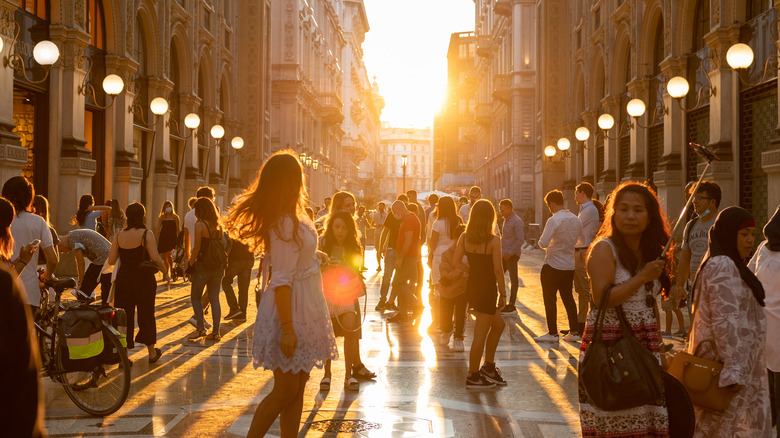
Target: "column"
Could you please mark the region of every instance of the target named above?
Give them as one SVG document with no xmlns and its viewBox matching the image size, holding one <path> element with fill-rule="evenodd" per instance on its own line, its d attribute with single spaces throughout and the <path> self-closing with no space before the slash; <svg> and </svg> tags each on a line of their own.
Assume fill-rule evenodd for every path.
<svg viewBox="0 0 780 438">
<path fill-rule="evenodd" d="M 762 168 L 767 175 L 767 187 L 780 187 L 780 137 L 771 142 L 768 151 L 762 153 Z M 780 203 L 780 190 L 768 190 L 767 209 L 768 207 L 767 217 L 772 217 L 774 210 Z M 779 118 L 776 130 L 780 135 L 780 111 L 777 116 Z M 780 1 L 776 0 L 774 2 L 776 8 L 780 8 Z M 780 86 L 777 90 L 778 96 L 778 101 L 780 101 Z"/>
<path fill-rule="evenodd" d="M 205 107 L 203 111 L 204 119 L 202 122 L 204 125 L 204 132 L 206 136 L 203 143 L 208 147 L 205 168 L 200 170 L 201 172 L 202 184 L 210 186 L 219 194 L 220 176 L 218 172 L 220 162 L 219 149 L 221 143 L 225 141 L 228 134 L 226 129 L 225 136 L 221 140 L 217 140 L 211 137 L 211 128 L 215 125 L 222 124 L 222 112 L 215 108 Z"/>
<path fill-rule="evenodd" d="M 174 201 L 174 193 L 178 179 L 171 161 L 170 152 L 170 121 L 171 113 L 170 108 L 165 114 L 158 116 L 154 115 L 152 120 L 154 133 L 153 154 L 151 160 L 151 168 L 146 169 L 147 179 L 146 189 L 147 209 L 147 223 L 151 224 L 156 223 L 153 219 L 157 217 L 160 212 L 159 210 L 165 200 Z M 157 97 L 162 97 L 169 101 L 170 93 L 173 88 L 173 83 L 166 79 L 158 78 L 148 78 L 149 95 L 150 101 Z M 149 165 L 148 161 L 143 166 Z"/>
<path fill-rule="evenodd" d="M 664 151 L 659 163 L 658 168 L 651 176 L 657 189 L 657 193 L 661 207 L 670 220 L 677 218 L 684 203 L 683 182 L 683 171 L 681 165 L 681 151 L 686 143 L 685 130 L 685 114 L 678 102 L 665 92 L 664 97 L 664 104 L 667 110 L 664 120 Z M 687 60 L 684 56 L 679 58 L 668 58 L 661 63 L 661 69 L 665 77 L 684 76 Z M 691 89 L 695 88 L 691 84 Z"/>
<path fill-rule="evenodd" d="M 198 161 L 198 139 L 201 138 L 208 142 L 210 125 L 207 129 L 205 120 L 201 120 L 198 128 L 190 136 L 191 132 L 183 123 L 183 120 L 177 121 L 179 124 L 179 132 L 182 136 L 187 137 L 184 143 L 182 154 L 184 160 L 175 164 L 179 169 L 176 185 L 179 192 L 179 198 L 182 204 L 177 206 L 177 211 L 188 212 L 187 200 L 191 197 L 195 196 L 199 184 Z M 190 113 L 197 114 L 202 101 L 200 98 L 194 95 L 179 95 L 179 101 L 180 109 L 179 113 L 184 116 Z"/>
<path fill-rule="evenodd" d="M 121 76 L 125 84 L 125 90 L 116 97 L 113 107 L 106 112 L 106 146 L 107 152 L 113 152 L 112 162 L 113 178 L 112 198 L 116 198 L 123 207 L 134 201 L 141 199 L 140 184 L 143 177 L 143 171 L 136 157 L 133 146 L 134 126 L 132 110 L 132 105 L 136 96 L 133 81 L 134 75 L 138 68 L 138 63 L 130 58 L 112 55 L 106 55 L 106 71 L 112 71 Z"/>
<path fill-rule="evenodd" d="M 9 178 L 20 175 L 22 168 L 27 164 L 27 149 L 21 145 L 20 138 L 12 132 L 15 127 L 13 119 L 13 100 L 14 70 L 3 66 L 0 70 L 0 184 L 4 183 Z M 14 28 L 13 19 L 16 6 L 5 2 L 0 2 L 0 37 L 3 41 L 3 48 L 0 52 L 0 60 L 9 57 L 13 50 L 11 46 Z"/>
<path fill-rule="evenodd" d="M 597 192 L 605 195 L 609 193 L 616 187 L 617 183 L 616 177 L 617 173 L 617 168 L 618 150 L 621 128 L 624 129 L 619 122 L 621 109 L 619 96 L 612 96 L 602 99 L 602 105 L 606 113 L 611 114 L 615 121 L 615 126 L 605 133 L 603 140 L 604 142 L 604 164 L 601 170 L 601 176 L 594 186 Z M 598 165 L 595 149 L 594 151 L 594 164 Z M 607 137 L 608 134 L 611 138 Z"/>
<path fill-rule="evenodd" d="M 653 107 L 655 100 L 654 94 L 650 92 L 650 79 L 638 79 L 628 83 L 628 90 L 631 95 L 642 100 L 646 106 L 646 113 L 636 121 L 632 121 L 633 125 L 630 135 L 631 143 L 629 163 L 624 175 L 623 181 L 644 181 L 648 178 L 645 173 L 645 159 L 647 152 L 647 143 L 648 135 L 647 128 L 639 127 L 639 123 L 645 126 L 650 126 L 655 120 L 655 112 Z"/>
<path fill-rule="evenodd" d="M 599 114 L 596 110 L 587 110 L 582 113 L 582 117 L 584 124 L 590 131 L 590 137 L 584 142 L 577 141 L 577 154 L 578 166 L 581 166 L 582 170 L 580 177 L 580 182 L 585 181 L 589 182 L 595 186 L 596 148 L 598 137 L 601 135 L 596 122 Z"/>
</svg>

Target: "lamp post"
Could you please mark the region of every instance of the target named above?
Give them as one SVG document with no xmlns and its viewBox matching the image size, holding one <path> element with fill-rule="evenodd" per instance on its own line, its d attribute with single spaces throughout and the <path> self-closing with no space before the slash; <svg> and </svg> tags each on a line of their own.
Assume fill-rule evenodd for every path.
<svg viewBox="0 0 780 438">
<path fill-rule="evenodd" d="M 228 159 L 226 165 L 225 179 L 226 187 L 224 202 L 225 209 L 230 205 L 229 194 L 229 183 L 230 165 L 230 161 L 233 156 L 237 156 L 240 152 L 244 145 L 244 141 L 242 137 L 236 136 L 231 139 L 231 147 L 235 152 L 232 154 L 228 153 Z"/>
<path fill-rule="evenodd" d="M 215 139 L 215 144 L 213 148 L 217 148 L 220 144 L 221 139 L 224 137 L 225 131 L 223 127 L 218 124 L 216 124 L 211 127 L 210 133 L 211 137 Z M 204 177 L 206 186 L 209 184 L 210 156 L 211 152 L 210 151 L 212 148 L 209 148 L 207 158 Z"/>
<path fill-rule="evenodd" d="M 402 156 L 402 181 L 403 193 L 406 193 L 406 170 L 408 158 L 408 155 L 404 154 Z"/>
</svg>

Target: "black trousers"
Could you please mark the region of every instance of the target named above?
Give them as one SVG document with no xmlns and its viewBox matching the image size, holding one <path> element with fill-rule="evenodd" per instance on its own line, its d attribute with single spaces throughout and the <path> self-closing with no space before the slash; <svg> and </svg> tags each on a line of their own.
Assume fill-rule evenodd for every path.
<svg viewBox="0 0 780 438">
<path fill-rule="evenodd" d="M 115 307 L 124 309 L 127 317 L 127 348 L 134 348 L 136 342 L 146 345 L 154 345 L 157 339 L 156 322 L 154 311 L 157 285 L 155 277 L 151 274 L 134 271 L 119 274 L 116 280 L 115 297 Z M 136 310 L 138 314 L 138 334 L 134 338 Z"/>
<path fill-rule="evenodd" d="M 559 291 L 565 308 L 569 322 L 569 330 L 576 332 L 578 327 L 577 322 L 577 311 L 575 302 L 572 294 L 574 270 L 558 270 L 545 263 L 542 268 L 540 277 L 543 293 L 545 311 L 549 333 L 553 335 L 558 334 L 557 321 L 557 295 Z"/>
<path fill-rule="evenodd" d="M 239 310 L 245 313 L 247 312 L 248 296 L 249 286 L 251 282 L 251 274 L 254 263 L 254 259 L 229 261 L 225 273 L 222 279 L 222 288 L 225 293 L 226 300 L 231 311 Z M 238 289 L 238 298 L 237 300 L 232 286 L 234 277 L 237 277 Z"/>
<path fill-rule="evenodd" d="M 505 261 L 503 265 L 503 270 L 509 272 L 510 280 L 510 292 L 509 301 L 507 301 L 507 305 L 514 305 L 516 301 L 517 293 L 519 285 L 518 278 L 518 268 L 519 256 L 515 255 L 511 255 L 508 261 Z"/>
<path fill-rule="evenodd" d="M 99 282 L 101 286 L 101 301 L 103 305 L 107 304 L 108 297 L 111 286 L 112 273 L 100 274 L 104 266 L 92 263 L 86 270 L 80 289 L 87 295 L 91 294 L 96 288 Z"/>
</svg>

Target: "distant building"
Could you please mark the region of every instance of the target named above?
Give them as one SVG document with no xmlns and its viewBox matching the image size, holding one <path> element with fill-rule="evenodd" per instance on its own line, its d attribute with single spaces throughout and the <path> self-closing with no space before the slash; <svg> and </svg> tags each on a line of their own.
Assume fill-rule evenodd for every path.
<svg viewBox="0 0 780 438">
<path fill-rule="evenodd" d="M 380 156 L 379 165 L 384 173 L 380 181 L 380 197 L 385 200 L 394 199 L 398 194 L 410 189 L 414 189 L 421 193 L 433 190 L 433 148 L 431 128 L 420 129 L 391 127 L 388 123 L 384 122 L 380 131 Z M 404 167 L 404 156 L 407 161 Z"/>
<path fill-rule="evenodd" d="M 448 53 L 448 80 L 447 95 L 441 113 L 434 118 L 433 179 L 435 188 L 450 193 L 465 193 L 475 182 L 474 170 L 476 142 L 476 124 L 474 116 L 475 104 L 475 55 L 476 38 L 474 32 L 452 33 Z"/>
</svg>

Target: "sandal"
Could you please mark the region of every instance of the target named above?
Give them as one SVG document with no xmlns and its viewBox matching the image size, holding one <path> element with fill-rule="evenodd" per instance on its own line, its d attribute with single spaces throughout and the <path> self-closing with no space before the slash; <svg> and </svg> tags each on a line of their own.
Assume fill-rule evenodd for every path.
<svg viewBox="0 0 780 438">
<path fill-rule="evenodd" d="M 363 380 L 371 380 L 377 377 L 377 375 L 366 368 L 364 364 L 361 363 L 353 368 L 353 376 L 358 379 Z"/>
<path fill-rule="evenodd" d="M 203 331 L 197 331 L 193 334 L 188 337 L 188 340 L 193 341 L 195 341 L 203 337 L 207 336 L 207 334 L 206 330 L 201 330 Z"/>
<path fill-rule="evenodd" d="M 331 378 L 327 376 L 325 378 L 324 376 L 320 383 L 320 389 L 323 390 L 328 390 L 330 387 L 331 382 Z"/>
<path fill-rule="evenodd" d="M 155 363 L 159 360 L 162 354 L 162 352 L 160 348 L 155 348 L 154 351 L 155 356 L 149 356 L 149 362 L 150 364 Z"/>
<path fill-rule="evenodd" d="M 359 381 L 354 377 L 350 377 L 346 382 L 345 380 L 345 389 L 347 390 L 354 391 L 358 391 L 360 387 Z"/>
<path fill-rule="evenodd" d="M 206 340 L 211 341 L 218 341 L 221 339 L 221 335 L 217 332 L 213 332 L 207 335 L 206 338 Z"/>
</svg>

